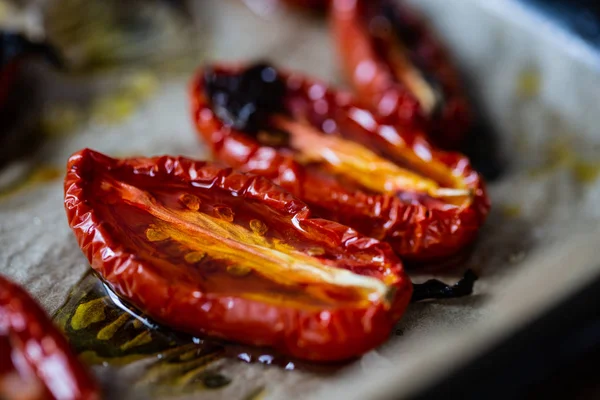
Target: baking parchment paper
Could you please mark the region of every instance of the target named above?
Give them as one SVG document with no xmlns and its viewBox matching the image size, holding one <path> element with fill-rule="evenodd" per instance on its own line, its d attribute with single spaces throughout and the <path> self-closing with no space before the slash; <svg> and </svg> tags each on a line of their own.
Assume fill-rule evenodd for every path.
<svg viewBox="0 0 600 400">
<path fill-rule="evenodd" d="M 348 398 L 402 397 L 445 371 L 451 370 L 552 304 L 600 272 L 594 256 L 600 245 L 598 230 L 600 190 L 600 148 L 596 122 L 600 112 L 600 61 L 580 43 L 562 35 L 511 0 L 424 0 L 412 2 L 429 17 L 459 61 L 476 97 L 480 100 L 498 134 L 508 169 L 503 177 L 489 186 L 494 207 L 472 257 L 465 265 L 481 274 L 473 297 L 412 305 L 388 343 L 334 375 L 305 370 L 288 371 L 276 366 L 248 364 L 235 359 L 220 359 L 215 366 L 233 382 L 222 389 L 200 391 L 187 396 L 200 399 L 293 398 L 303 397 Z M 24 161 L 3 172 L 2 179 L 39 167 L 60 169 L 60 176 L 47 182 L 27 185 L 0 198 L 0 272 L 25 286 L 51 314 L 60 307 L 72 286 L 86 273 L 88 266 L 67 224 L 63 208 L 62 177 L 68 155 L 86 146 L 114 156 L 177 154 L 200 158 L 209 156 L 197 139 L 190 120 L 187 87 L 193 69 L 179 76 L 161 77 L 158 91 L 128 118 L 115 125 L 91 119 L 72 134 L 49 139 L 33 160 Z M 237 0 L 195 2 L 194 11 L 208 17 L 201 40 L 205 40 L 207 60 L 238 60 L 267 59 L 280 65 L 343 84 L 325 21 L 302 13 L 290 13 L 249 0 L 254 11 Z M 118 370 L 105 366 L 94 366 L 94 372 L 117 391 L 116 399 L 144 362 Z M 59 84 L 48 83 L 47 91 L 59 93 L 65 89 Z M 150 392 L 136 386 L 136 395 L 141 398 L 151 397 Z M 440 277 L 449 281 L 458 278 L 460 272 Z M 415 282 L 427 279 L 430 275 L 413 275 Z M 161 392 L 160 398 L 174 397 Z"/>
</svg>

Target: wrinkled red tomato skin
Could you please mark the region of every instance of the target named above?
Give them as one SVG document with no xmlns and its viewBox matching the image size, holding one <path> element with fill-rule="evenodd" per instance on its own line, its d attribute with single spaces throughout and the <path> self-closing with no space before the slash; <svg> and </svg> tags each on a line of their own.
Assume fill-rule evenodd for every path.
<svg viewBox="0 0 600 400">
<path fill-rule="evenodd" d="M 285 354 L 314 361 L 337 361 L 359 356 L 385 341 L 395 323 L 403 313 L 411 297 L 412 285 L 403 271 L 401 264 L 387 244 L 362 237 L 352 230 L 334 222 L 312 218 L 306 205 L 264 178 L 239 173 L 213 164 L 176 157 L 164 157 L 148 159 L 131 159 L 119 161 L 87 149 L 75 154 L 70 158 L 65 183 L 65 206 L 69 224 L 92 267 L 111 287 L 117 294 L 156 320 L 169 326 L 192 334 L 204 334 L 252 345 L 271 347 Z M 140 249 L 118 243 L 116 231 L 121 228 L 101 218 L 96 201 L 91 194 L 99 175 L 119 170 L 131 171 L 142 179 L 153 180 L 158 188 L 180 185 L 190 186 L 193 182 L 209 190 L 235 192 L 246 201 L 258 201 L 265 210 L 273 210 L 293 217 L 295 222 L 333 240 L 343 254 L 354 254 L 368 248 L 376 248 L 390 264 L 386 273 L 396 276 L 394 297 L 389 308 L 380 302 L 372 302 L 365 308 L 302 309 L 279 304 L 271 304 L 234 295 L 226 295 L 199 288 L 200 283 L 192 278 L 195 271 L 181 271 L 169 266 L 169 260 L 152 262 L 152 254 L 140 254 Z M 368 268 L 370 261 L 362 266 Z"/>
<path fill-rule="evenodd" d="M 463 252 L 475 239 L 489 211 L 490 203 L 482 178 L 472 168 L 468 159 L 460 154 L 437 150 L 420 131 L 401 128 L 396 130 L 404 143 L 418 154 L 440 161 L 452 170 L 455 175 L 463 177 L 468 186 L 473 192 L 473 201 L 466 207 L 435 208 L 417 200 L 409 204 L 402 201 L 395 195 L 370 193 L 348 186 L 331 176 L 301 164 L 291 155 L 260 143 L 248 135 L 224 125 L 212 111 L 210 102 L 205 95 L 203 71 L 199 72 L 191 85 L 191 104 L 193 120 L 202 139 L 208 144 L 216 158 L 235 168 L 267 177 L 307 203 L 316 214 L 349 226 L 365 235 L 388 242 L 399 256 L 413 265 L 444 266 L 456 265 L 447 260 Z M 288 85 L 286 105 L 292 116 L 305 118 L 314 123 L 330 119 L 335 122 L 340 131 L 347 130 L 372 139 L 371 146 L 383 146 L 377 150 L 394 150 L 382 137 L 382 127 L 391 128 L 373 113 L 357 105 L 348 93 L 337 92 L 323 83 L 297 74 L 281 72 Z M 211 66 L 213 70 L 235 74 L 241 68 L 228 66 Z M 328 110 L 324 115 L 315 116 L 316 102 L 327 104 L 319 107 Z M 365 115 L 367 123 L 358 123 L 351 115 Z M 317 99 L 311 99 L 311 91 L 324 93 Z"/>
<path fill-rule="evenodd" d="M 421 111 L 419 103 L 406 87 L 397 81 L 389 67 L 374 47 L 364 13 L 364 9 L 371 0 L 337 0 L 332 2 L 330 13 L 331 25 L 337 49 L 345 75 L 352 84 L 357 96 L 375 111 L 387 119 L 387 123 L 398 123 L 426 129 L 435 143 L 443 148 L 454 149 L 460 148 L 472 124 L 471 108 L 459 81 L 459 74 L 446 51 L 424 21 L 403 6 L 402 11 L 407 20 L 408 28 L 417 33 L 418 41 L 413 51 L 424 61 L 424 67 L 442 83 L 446 100 L 441 115 L 431 120 Z"/>
<path fill-rule="evenodd" d="M 19 286 L 0 276 L 0 349 L 0 387 L 6 390 L 2 381 L 16 374 L 24 382 L 40 384 L 36 394 L 38 399 L 92 400 L 100 398 L 98 387 L 86 368 L 73 353 L 67 341 L 53 324 L 39 305 Z M 26 388 L 19 388 L 19 396 L 24 392 Z M 3 393 L 0 389 L 0 393 L 12 398 L 10 393 Z"/>
</svg>

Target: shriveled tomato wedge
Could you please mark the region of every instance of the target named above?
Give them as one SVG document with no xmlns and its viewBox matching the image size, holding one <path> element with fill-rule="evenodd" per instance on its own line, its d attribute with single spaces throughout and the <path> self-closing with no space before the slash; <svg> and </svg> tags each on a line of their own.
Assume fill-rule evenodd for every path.
<svg viewBox="0 0 600 400">
<path fill-rule="evenodd" d="M 346 74 L 360 98 L 364 100 L 379 114 L 403 124 L 425 126 L 438 145 L 450 148 L 460 147 L 472 125 L 473 116 L 457 70 L 447 52 L 424 21 L 416 13 L 392 0 L 334 0 L 331 7 L 332 26 L 337 48 Z"/>
<path fill-rule="evenodd" d="M 0 276 L 0 399 L 47 400 L 51 399 L 66 400 L 100 400 L 100 392 L 96 383 L 84 365 L 80 362 L 72 351 L 67 341 L 52 323 L 43 310 L 21 287 Z"/>
<path fill-rule="evenodd" d="M 489 210 L 489 202 L 482 179 L 471 167 L 468 159 L 459 154 L 440 151 L 433 147 L 421 132 L 382 122 L 375 114 L 361 107 L 346 93 L 338 92 L 317 81 L 297 74 L 282 72 L 268 65 L 260 64 L 248 67 L 209 66 L 200 71 L 191 87 L 193 118 L 200 134 L 217 157 L 231 166 L 269 178 L 306 202 L 319 216 L 345 224 L 368 236 L 387 241 L 400 256 L 413 263 L 445 263 L 462 252 L 475 238 Z"/>
<path fill-rule="evenodd" d="M 176 157 L 140 158 L 117 160 L 90 150 L 83 150 L 70 157 L 65 183 L 65 205 L 69 223 L 92 267 L 116 293 L 161 323 L 194 334 L 205 334 L 253 345 L 268 346 L 295 357 L 318 361 L 342 360 L 360 355 L 383 342 L 409 302 L 412 288 L 400 262 L 387 244 L 360 235 L 351 229 L 331 221 L 314 218 L 305 204 L 265 178 L 239 173 L 213 164 Z"/>
</svg>

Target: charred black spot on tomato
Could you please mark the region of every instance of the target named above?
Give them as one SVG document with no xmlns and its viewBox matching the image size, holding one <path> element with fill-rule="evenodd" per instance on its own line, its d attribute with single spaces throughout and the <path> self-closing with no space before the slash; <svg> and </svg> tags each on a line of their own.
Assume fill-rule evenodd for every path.
<svg viewBox="0 0 600 400">
<path fill-rule="evenodd" d="M 236 74 L 221 73 L 209 69 L 205 74 L 206 93 L 211 102 L 215 114 L 227 125 L 250 134 L 256 135 L 262 130 L 268 129 L 268 117 L 274 113 L 283 112 L 283 99 L 286 90 L 286 86 L 276 69 L 265 63 L 257 63 Z M 287 140 L 285 133 L 279 132 L 274 136 L 283 137 Z"/>
<path fill-rule="evenodd" d="M 467 270 L 463 278 L 458 282 L 451 286 L 445 283 L 435 279 L 429 280 L 421 284 L 413 284 L 413 293 L 411 301 L 414 302 L 430 299 L 442 299 L 462 297 L 472 294 L 475 281 L 478 279 L 477 275 L 471 270 Z"/>
</svg>

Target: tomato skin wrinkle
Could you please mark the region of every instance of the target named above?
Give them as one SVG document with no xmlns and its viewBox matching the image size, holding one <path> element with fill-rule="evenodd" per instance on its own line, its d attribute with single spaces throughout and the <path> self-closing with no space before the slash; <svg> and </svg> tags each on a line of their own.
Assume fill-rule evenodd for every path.
<svg viewBox="0 0 600 400">
<path fill-rule="evenodd" d="M 333 0 L 330 10 L 331 26 L 336 48 L 344 71 L 355 92 L 375 111 L 388 120 L 425 129 L 436 144 L 447 149 L 462 148 L 469 132 L 474 128 L 474 113 L 457 69 L 447 51 L 428 25 L 418 14 L 405 5 L 389 0 Z"/>
<path fill-rule="evenodd" d="M 363 107 L 349 93 L 335 90 L 324 83 L 297 73 L 280 70 L 268 64 L 261 63 L 256 65 L 211 65 L 201 68 L 191 84 L 190 92 L 192 117 L 200 137 L 210 148 L 215 158 L 234 168 L 266 177 L 307 203 L 316 215 L 350 226 L 364 235 L 388 242 L 399 256 L 409 264 L 416 267 L 433 266 L 451 267 L 457 264 L 474 241 L 489 212 L 490 203 L 483 180 L 463 154 L 438 150 L 421 130 L 388 123 L 375 113 Z M 256 67 L 263 68 L 268 80 L 252 84 L 260 90 L 239 92 L 240 82 L 247 86 L 251 76 L 263 76 Z M 245 110 L 247 103 L 273 105 L 277 107 L 250 107 L 255 112 L 253 119 L 236 110 Z M 225 114 L 228 120 L 218 117 Z"/>
<path fill-rule="evenodd" d="M 52 323 L 41 307 L 33 300 L 25 290 L 0 275 L 0 398 L 26 399 L 89 400 L 97 400 L 101 398 L 98 386 L 92 376 L 72 351 L 65 337 Z"/>
<path fill-rule="evenodd" d="M 354 358 L 383 343 L 409 303 L 413 288 L 399 260 L 388 244 L 366 237 L 338 223 L 313 217 L 305 204 L 265 178 L 235 171 L 217 164 L 175 157 L 116 159 L 85 149 L 70 157 L 65 180 L 65 206 L 69 224 L 92 267 L 114 292 L 161 324 L 193 334 L 202 334 L 252 345 L 271 347 L 282 353 L 303 359 L 326 362 Z"/>
</svg>

